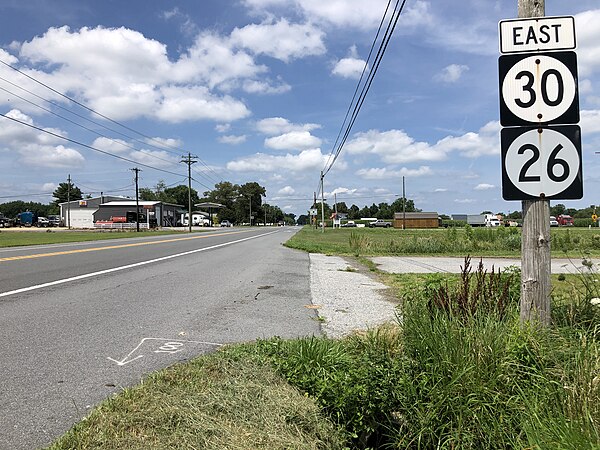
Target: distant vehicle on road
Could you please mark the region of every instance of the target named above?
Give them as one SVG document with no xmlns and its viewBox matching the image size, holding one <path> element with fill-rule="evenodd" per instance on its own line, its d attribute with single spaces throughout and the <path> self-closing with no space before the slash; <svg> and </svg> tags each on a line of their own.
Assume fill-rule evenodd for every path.
<svg viewBox="0 0 600 450">
<path fill-rule="evenodd" d="M 223 220 L 222 222 L 221 220 L 220 226 L 223 227 L 232 227 L 233 225 L 232 223 L 227 220 Z"/>
<path fill-rule="evenodd" d="M 357 226 L 355 222 L 351 220 L 349 220 L 349 221 L 341 225 L 341 227 L 355 227 Z"/>
<path fill-rule="evenodd" d="M 559 225 L 558 221 L 557 221 L 555 216 L 550 216 L 550 226 L 553 227 L 558 227 Z"/>
<path fill-rule="evenodd" d="M 285 225 L 284 221 L 279 221 L 278 224 L 278 226 L 284 226 Z"/>
<path fill-rule="evenodd" d="M 389 228 L 391 227 L 391 223 L 389 222 L 387 222 L 381 219 L 379 219 L 375 221 L 368 224 L 369 228 L 374 228 L 378 227 Z"/>
</svg>

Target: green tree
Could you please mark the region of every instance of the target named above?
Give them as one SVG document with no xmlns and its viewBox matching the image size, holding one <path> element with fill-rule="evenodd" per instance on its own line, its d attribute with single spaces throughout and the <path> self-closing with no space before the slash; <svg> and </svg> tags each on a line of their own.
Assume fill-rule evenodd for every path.
<svg viewBox="0 0 600 450">
<path fill-rule="evenodd" d="M 52 194 L 55 199 L 54 204 L 57 205 L 69 201 L 81 200 L 83 198 L 81 190 L 72 183 L 63 182 L 59 184 Z"/>
<path fill-rule="evenodd" d="M 404 198 L 405 197 L 398 197 L 390 206 L 392 212 L 403 212 L 403 205 L 405 205 L 405 212 L 420 212 L 421 210 L 416 208 L 413 200 Z"/>
<path fill-rule="evenodd" d="M 555 205 L 550 207 L 550 215 L 555 216 L 557 216 L 565 213 L 566 208 L 564 204 L 557 204 Z"/>
<path fill-rule="evenodd" d="M 187 207 L 188 203 L 188 186 L 184 185 L 180 185 L 173 187 L 164 189 L 164 190 L 158 197 L 159 200 L 166 203 L 172 203 L 180 205 Z M 194 204 L 199 203 L 199 198 L 198 194 L 196 190 L 192 188 L 191 193 L 192 209 Z"/>
<path fill-rule="evenodd" d="M 143 201 L 158 201 L 158 197 L 157 193 L 150 188 L 144 187 L 143 187 L 138 190 L 139 199 Z"/>
</svg>

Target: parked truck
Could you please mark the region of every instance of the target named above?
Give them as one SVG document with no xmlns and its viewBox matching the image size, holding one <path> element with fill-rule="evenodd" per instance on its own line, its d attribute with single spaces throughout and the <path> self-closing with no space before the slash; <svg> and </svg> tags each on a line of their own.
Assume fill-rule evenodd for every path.
<svg viewBox="0 0 600 450">
<path fill-rule="evenodd" d="M 573 218 L 569 215 L 564 214 L 558 216 L 557 219 L 559 226 L 572 226 L 574 225 Z"/>
<path fill-rule="evenodd" d="M 18 213 L 17 216 L 16 222 L 18 226 L 22 226 L 29 227 L 36 225 L 38 220 L 38 215 L 33 212 L 29 211 L 25 211 L 25 212 Z"/>
<path fill-rule="evenodd" d="M 7 228 L 12 226 L 13 224 L 13 220 L 6 217 L 5 217 L 3 213 L 0 213 L 0 228 Z"/>
<path fill-rule="evenodd" d="M 500 227 L 500 222 L 498 218 L 495 214 L 480 214 L 478 215 L 467 215 L 467 223 L 473 227 L 484 227 L 482 226 L 491 227 Z"/>
</svg>

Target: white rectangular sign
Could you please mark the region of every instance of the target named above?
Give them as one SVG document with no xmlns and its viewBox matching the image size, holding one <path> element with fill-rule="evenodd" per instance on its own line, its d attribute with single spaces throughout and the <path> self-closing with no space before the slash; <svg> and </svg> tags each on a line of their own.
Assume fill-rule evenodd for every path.
<svg viewBox="0 0 600 450">
<path fill-rule="evenodd" d="M 504 20 L 499 22 L 500 46 L 500 52 L 504 54 L 508 53 L 535 52 L 558 50 L 568 50 L 576 48 L 576 43 L 574 17 L 570 16 L 563 16 L 561 17 L 543 17 L 527 19 L 518 19 Z"/>
</svg>

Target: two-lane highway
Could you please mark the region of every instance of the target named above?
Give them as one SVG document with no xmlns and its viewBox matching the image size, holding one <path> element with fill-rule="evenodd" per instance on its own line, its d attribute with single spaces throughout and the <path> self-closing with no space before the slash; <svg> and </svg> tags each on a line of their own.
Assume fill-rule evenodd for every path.
<svg viewBox="0 0 600 450">
<path fill-rule="evenodd" d="M 218 348 L 222 344 L 278 335 L 285 337 L 321 334 L 314 310 L 305 307 L 310 304 L 309 263 L 307 254 L 285 248 L 281 245 L 295 229 L 286 227 L 274 229 L 231 229 L 180 235 L 0 250 L 0 358 L 0 449 L 35 448 L 50 442 L 89 412 L 90 408 L 109 395 L 137 382 L 149 372 Z"/>
</svg>

